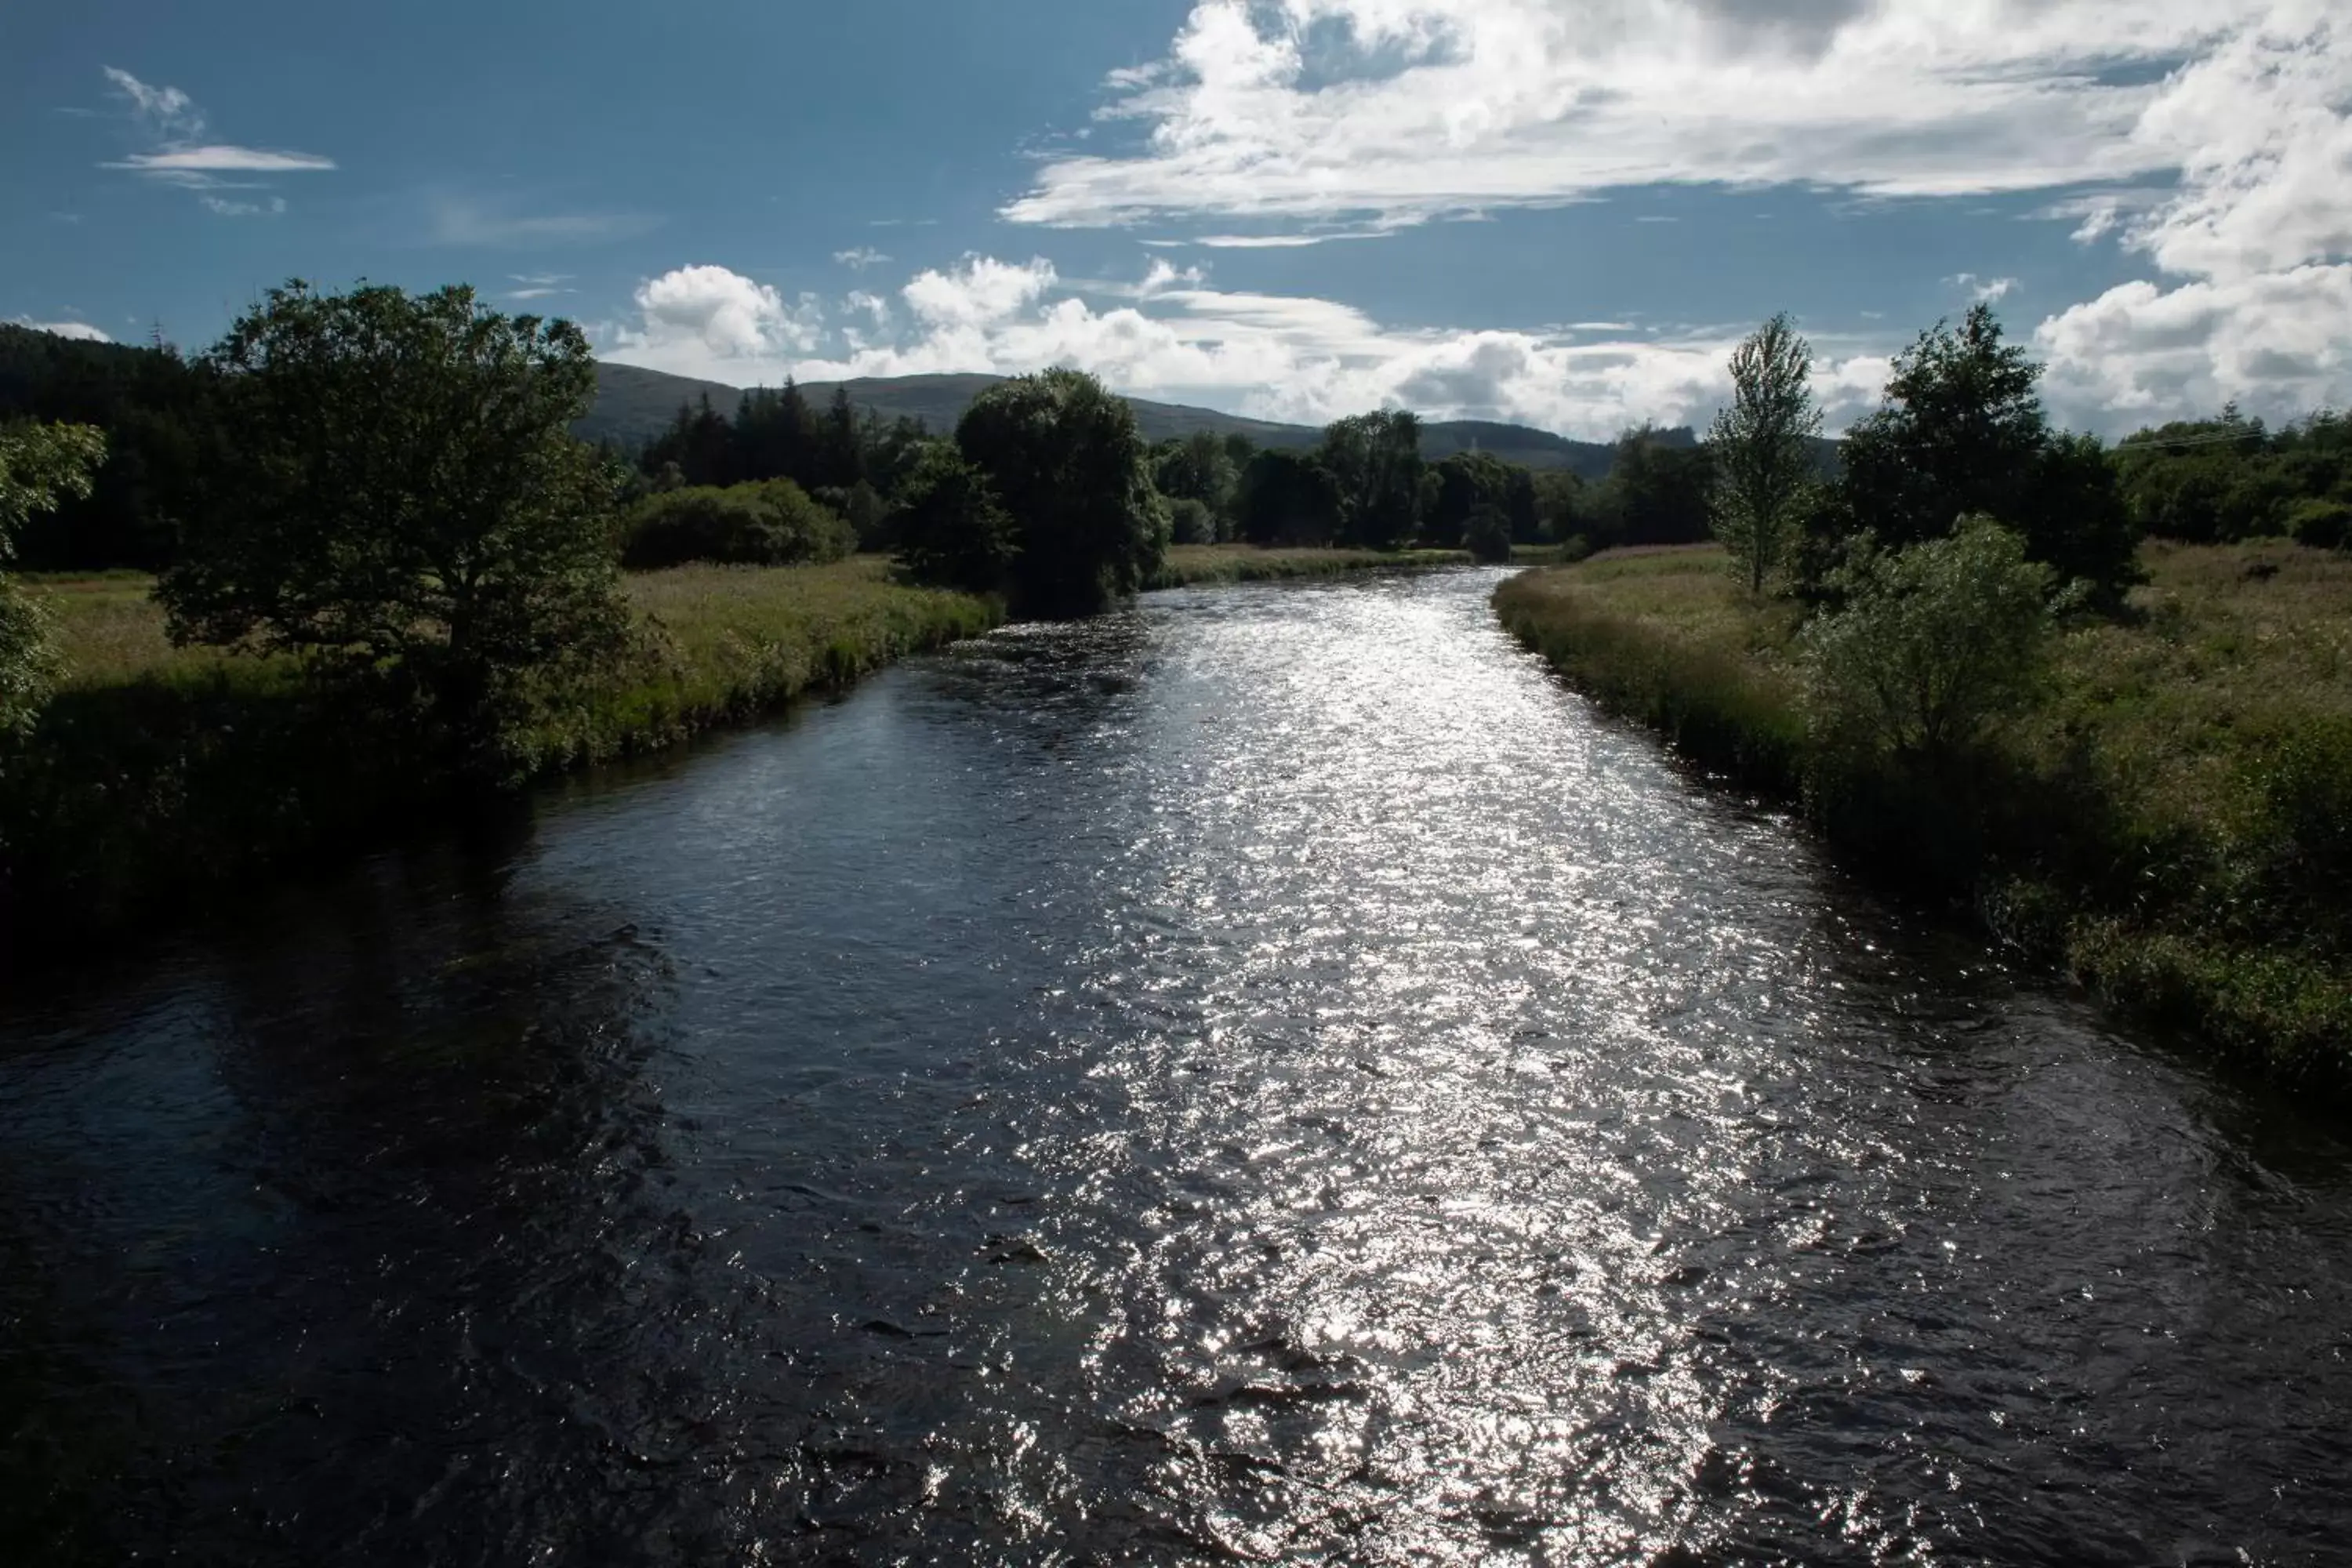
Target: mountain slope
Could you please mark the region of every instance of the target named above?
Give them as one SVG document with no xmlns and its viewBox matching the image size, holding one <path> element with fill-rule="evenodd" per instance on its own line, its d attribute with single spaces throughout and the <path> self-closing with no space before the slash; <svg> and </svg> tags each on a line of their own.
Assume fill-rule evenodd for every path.
<svg viewBox="0 0 2352 1568">
<path fill-rule="evenodd" d="M 598 402 L 591 414 L 573 427 L 586 440 L 609 438 L 625 447 L 638 447 L 667 428 L 680 405 L 708 396 L 719 413 L 731 415 L 742 393 L 738 388 L 600 361 Z M 1481 450 L 1534 469 L 1567 468 L 1597 482 L 1611 470 L 1613 448 L 1608 444 L 1580 441 L 1524 426 L 1463 419 L 1423 424 L 1422 453 L 1433 462 L 1462 451 Z M 888 418 L 916 417 L 936 433 L 948 434 L 978 394 L 1005 378 L 986 374 L 940 374 L 803 384 L 802 392 L 820 408 L 845 386 L 854 405 Z M 1204 408 L 1129 398 L 1145 438 L 1154 442 L 1205 431 L 1221 436 L 1240 433 L 1260 447 L 1304 450 L 1320 441 L 1320 428 L 1253 419 Z M 1696 442 L 1696 433 L 1683 426 L 1659 436 L 1666 445 L 1687 446 Z M 1820 443 L 1826 465 L 1834 468 L 1834 443 Z"/>
</svg>

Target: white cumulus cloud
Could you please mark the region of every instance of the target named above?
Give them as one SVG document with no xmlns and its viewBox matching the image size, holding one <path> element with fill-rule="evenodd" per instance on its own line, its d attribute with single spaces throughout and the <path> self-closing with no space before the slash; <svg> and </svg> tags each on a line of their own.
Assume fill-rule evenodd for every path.
<svg viewBox="0 0 2352 1568">
<path fill-rule="evenodd" d="M 2082 245 L 2120 244 L 2149 274 L 2046 319 L 2033 334 L 2062 416 L 2112 434 L 2136 419 L 2193 412 L 2226 395 L 2273 416 L 2352 398 L 2335 269 L 2352 262 L 2352 17 L 2340 0 L 1197 0 L 1161 60 L 1108 79 L 1103 121 L 1140 133 L 1123 150 L 1050 157 L 1004 216 L 1062 227 L 1200 222 L 1197 245 L 1278 247 L 1379 235 L 1414 223 L 1574 203 L 1662 182 L 1728 188 L 1793 184 L 1883 198 L 2050 193 L 2042 216 L 2068 222 Z M 1973 298 L 1999 301 L 2014 279 L 1965 275 L 1955 282 Z"/>
<path fill-rule="evenodd" d="M 2051 364 L 2049 396 L 2063 416 L 2105 428 L 2214 412 L 2228 398 L 2273 419 L 2352 401 L 2352 20 L 2318 0 L 2284 0 L 2167 79 L 2135 128 L 2133 140 L 2175 159 L 2180 171 L 2177 192 L 2132 214 L 2093 212 L 2080 234 L 2113 231 L 2154 264 L 2165 280 L 2136 279 L 2048 318 L 2034 335 Z"/>
<path fill-rule="evenodd" d="M 866 292 L 845 300 L 851 318 L 814 350 L 779 343 L 747 353 L 752 333 L 722 331 L 719 344 L 682 326 L 667 295 L 640 289 L 641 321 L 612 336 L 613 358 L 684 374 L 740 383 L 972 372 L 1018 374 L 1056 364 L 1088 370 L 1122 392 L 1313 425 L 1381 405 L 1407 405 L 1433 417 L 1475 417 L 1519 422 L 1588 438 L 1605 438 L 1639 421 L 1703 423 L 1724 398 L 1733 331 L 1636 335 L 1616 322 L 1538 331 L 1400 331 L 1343 303 L 1315 298 L 1209 289 L 1199 271 L 1153 258 L 1140 284 L 1070 286 L 1043 259 L 1016 264 L 975 255 L 951 268 L 921 271 L 899 291 L 900 311 Z M 1887 363 L 1853 345 L 1827 344 L 1816 384 L 1834 423 L 1843 423 L 1874 402 Z M 730 279 L 729 293 L 760 288 L 719 268 L 685 268 Z"/>
<path fill-rule="evenodd" d="M 640 284 L 634 294 L 641 321 L 619 339 L 624 351 L 645 357 L 643 363 L 656 363 L 683 354 L 707 365 L 722 361 L 763 362 L 814 349 L 822 328 L 823 311 L 812 299 L 789 303 L 777 289 L 716 265 L 682 266 Z"/>
<path fill-rule="evenodd" d="M 2170 172 L 2181 153 L 2161 139 L 2131 134 L 2159 88 L 2148 79 L 2269 13 L 2265 0 L 1198 0 L 1159 70 L 1112 80 L 1106 118 L 1139 122 L 1149 134 L 1131 153 L 1055 158 L 1004 212 L 1016 222 L 1086 226 L 1201 216 L 1331 220 L 1366 214 L 1401 224 L 1518 205 L 1558 205 L 1624 186 L 1666 182 L 1741 185 L 1800 183 L 1883 195 L 1936 195 L 2039 190 Z"/>
</svg>

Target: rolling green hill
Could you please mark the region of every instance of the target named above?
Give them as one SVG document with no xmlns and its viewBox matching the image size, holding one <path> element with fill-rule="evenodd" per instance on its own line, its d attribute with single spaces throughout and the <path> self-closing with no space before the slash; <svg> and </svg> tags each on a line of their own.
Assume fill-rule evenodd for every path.
<svg viewBox="0 0 2352 1568">
<path fill-rule="evenodd" d="M 611 438 L 624 447 L 639 446 L 667 428 L 681 403 L 691 403 L 707 395 L 719 411 L 730 414 L 741 394 L 739 388 L 603 362 L 599 366 L 599 398 L 594 411 L 574 427 L 585 439 Z M 1433 461 L 1463 450 L 1480 449 L 1534 468 L 1572 468 L 1591 479 L 1603 477 L 1610 467 L 1611 447 L 1524 426 L 1476 420 L 1425 424 L 1422 450 Z M 845 384 L 854 403 L 889 418 L 910 416 L 944 435 L 981 391 L 1004 378 L 983 374 L 945 374 L 803 384 L 803 394 L 822 406 Z M 1259 446 L 1295 449 L 1311 447 L 1320 439 L 1320 428 L 1246 418 L 1204 408 L 1129 398 L 1145 437 L 1155 442 L 1203 431 L 1244 434 Z"/>
</svg>

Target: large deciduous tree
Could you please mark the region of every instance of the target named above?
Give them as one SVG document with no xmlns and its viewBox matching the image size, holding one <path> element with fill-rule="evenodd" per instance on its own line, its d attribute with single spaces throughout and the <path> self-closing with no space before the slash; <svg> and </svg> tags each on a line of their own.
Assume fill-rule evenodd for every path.
<svg viewBox="0 0 2352 1568">
<path fill-rule="evenodd" d="M 1147 451 L 1129 405 L 1088 374 L 1065 368 L 999 383 L 980 395 L 960 420 L 955 440 L 964 460 L 984 477 L 1010 527 L 1001 586 L 1015 614 L 1060 617 L 1090 614 L 1139 589 L 1158 567 L 1165 549 L 1167 523 L 1150 478 Z"/>
<path fill-rule="evenodd" d="M 1326 429 L 1318 458 L 1334 483 L 1339 503 L 1339 532 L 1342 542 L 1375 549 L 1396 549 L 1410 541 L 1419 525 L 1423 460 L 1420 453 L 1420 425 L 1417 416 L 1403 410 L 1385 410 L 1337 420 Z"/>
<path fill-rule="evenodd" d="M 1958 329 L 1940 322 L 1896 359 L 1883 406 L 1853 426 L 1843 447 L 1843 477 L 1834 505 L 1822 513 L 1834 530 L 1866 531 L 1896 546 L 1950 535 L 1961 516 L 1990 515 L 2023 535 L 2028 554 L 2090 584 L 2095 598 L 2112 604 L 2136 577 L 2137 536 L 2121 497 L 2112 459 L 2093 440 L 2053 433 L 2036 390 L 2042 369 L 2019 346 L 2004 342 L 2000 325 L 1988 305 L 1973 307 Z"/>
<path fill-rule="evenodd" d="M 1241 539 L 1256 545 L 1328 545 L 1339 535 L 1340 498 L 1329 473 L 1308 455 L 1269 447 L 1254 453 L 1242 469 L 1236 491 L 1236 521 Z"/>
<path fill-rule="evenodd" d="M 237 321 L 206 357 L 234 436 L 184 526 L 182 558 L 158 586 L 175 639 L 298 653 L 319 668 L 390 675 L 412 684 L 477 760 L 489 761 L 534 701 L 621 645 L 627 625 L 614 563 L 613 478 L 594 451 L 567 433 L 595 396 L 594 365 L 585 338 L 572 323 L 488 311 L 465 287 L 417 296 L 383 286 L 329 295 L 297 279 Z"/>
<path fill-rule="evenodd" d="M 1712 526 L 1752 594 L 1759 595 L 1782 568 L 1792 542 L 1797 518 L 1814 482 L 1811 442 L 1820 433 L 1822 419 L 1808 385 L 1812 353 L 1784 312 L 1772 317 L 1734 350 L 1729 365 L 1734 385 L 1733 401 L 1717 414 L 1706 442 L 1713 460 Z"/>
</svg>

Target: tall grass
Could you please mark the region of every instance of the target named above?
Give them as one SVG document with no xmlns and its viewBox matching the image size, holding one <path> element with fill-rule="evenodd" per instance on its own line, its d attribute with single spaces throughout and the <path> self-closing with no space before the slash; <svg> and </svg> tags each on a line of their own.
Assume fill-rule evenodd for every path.
<svg viewBox="0 0 2352 1568">
<path fill-rule="evenodd" d="M 1335 575 L 1360 571 L 1471 563 L 1471 555 L 1462 551 L 1417 550 L 1398 552 L 1329 548 L 1270 548 L 1244 544 L 1173 545 L 1167 551 L 1160 570 L 1145 584 L 1150 589 Z"/>
<path fill-rule="evenodd" d="M 2352 558 L 2276 542 L 2218 547 L 2150 546 L 2144 559 L 2151 578 L 2119 620 L 2084 625 L 2062 637 L 2043 698 L 1979 754 L 1935 771 L 1883 763 L 1864 767 L 1812 741 L 1792 647 L 1797 614 L 1784 603 L 1750 601 L 1711 551 L 1595 561 L 1505 583 L 1495 598 L 1505 626 L 1608 708 L 1655 728 L 1697 761 L 1804 803 L 1814 824 L 1862 868 L 1969 903 L 2004 938 L 2065 968 L 2123 1011 L 2182 1026 L 2283 1079 L 2352 1089 Z"/>
</svg>

